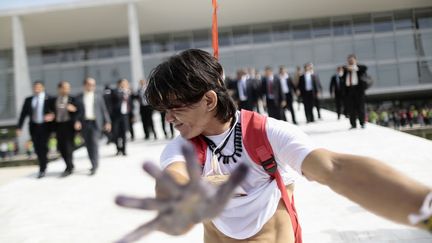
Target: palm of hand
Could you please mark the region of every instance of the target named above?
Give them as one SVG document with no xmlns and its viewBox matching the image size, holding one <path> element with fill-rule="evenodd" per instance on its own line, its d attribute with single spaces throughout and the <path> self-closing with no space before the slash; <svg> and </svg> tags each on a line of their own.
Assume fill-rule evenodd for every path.
<svg viewBox="0 0 432 243">
<path fill-rule="evenodd" d="M 201 180 L 201 170 L 196 159 L 195 152 L 192 146 L 185 146 L 182 148 L 186 161 L 187 170 L 190 178 L 188 183 L 183 185 L 178 183 L 166 172 L 162 172 L 158 167 L 151 163 L 144 164 L 144 170 L 156 179 L 159 191 L 163 196 L 163 198 L 145 198 L 141 199 L 123 196 L 116 197 L 116 203 L 124 207 L 135 208 L 146 210 L 157 210 L 158 214 L 156 218 L 134 230 L 118 242 L 131 242 L 137 240 L 155 230 L 161 231 L 173 235 L 178 235 L 186 233 L 195 224 L 216 217 L 224 208 L 226 204 L 232 196 L 234 190 L 246 176 L 249 168 L 244 164 L 240 164 L 236 170 L 231 175 L 228 181 L 219 187 L 216 187 Z"/>
</svg>

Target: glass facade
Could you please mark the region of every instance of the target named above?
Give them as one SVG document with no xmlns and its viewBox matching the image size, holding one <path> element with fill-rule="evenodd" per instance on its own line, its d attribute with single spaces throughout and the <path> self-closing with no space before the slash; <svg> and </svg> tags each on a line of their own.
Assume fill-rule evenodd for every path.
<svg viewBox="0 0 432 243">
<path fill-rule="evenodd" d="M 102 91 L 104 84 L 113 84 L 120 78 L 125 78 L 130 79 L 130 63 L 128 39 L 119 39 L 121 40 L 101 41 L 97 41 L 89 43 L 81 43 L 73 45 L 30 48 L 28 50 L 28 57 L 31 81 L 42 80 L 45 82 L 47 91 L 52 94 L 56 94 L 56 86 L 59 81 L 65 80 L 71 83 L 73 93 L 79 93 L 82 89 L 82 83 L 85 77 L 90 76 L 95 78 L 98 84 L 97 88 Z"/>
<path fill-rule="evenodd" d="M 432 7 L 422 9 L 411 9 L 369 14 L 361 14 L 260 24 L 225 27 L 219 29 L 220 60 L 224 67 L 227 75 L 234 75 L 238 68 L 254 67 L 261 71 L 268 65 L 275 67 L 285 65 L 291 71 L 307 62 L 313 62 L 320 79 L 326 93 L 330 78 L 335 71 L 336 66 L 344 64 L 348 54 L 355 53 L 358 57 L 359 62 L 367 65 L 371 76 L 375 79 L 375 83 L 371 89 L 376 89 L 400 86 L 409 86 L 432 83 Z M 84 43 L 76 43 L 65 45 L 33 47 L 27 49 L 31 81 L 42 80 L 46 83 L 48 92 L 55 94 L 57 83 L 61 80 L 71 81 L 74 93 L 81 91 L 82 80 L 87 76 L 93 76 L 97 81 L 99 90 L 106 84 L 112 84 L 121 78 L 131 79 L 128 38 L 103 40 Z M 144 73 L 148 75 L 153 68 L 166 58 L 182 50 L 190 48 L 200 48 L 211 52 L 211 35 L 209 29 L 141 36 Z M 14 116 L 12 52 L 4 49 L 0 53 L 0 118 L 9 118 Z"/>
<path fill-rule="evenodd" d="M 15 109 L 14 88 L 14 84 L 12 50 L 5 50 L 0 52 L 0 119 L 9 119 L 15 116 Z"/>
</svg>

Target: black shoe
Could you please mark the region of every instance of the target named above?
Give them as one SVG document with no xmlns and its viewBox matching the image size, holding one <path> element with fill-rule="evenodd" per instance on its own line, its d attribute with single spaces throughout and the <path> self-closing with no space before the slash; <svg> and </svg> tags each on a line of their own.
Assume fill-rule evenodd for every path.
<svg viewBox="0 0 432 243">
<path fill-rule="evenodd" d="M 61 175 L 61 177 L 66 177 L 71 175 L 72 174 L 72 170 L 65 170 Z"/>
<path fill-rule="evenodd" d="M 45 173 L 43 170 L 41 173 L 40 171 L 37 177 L 39 179 L 43 178 L 44 176 L 45 178 Z"/>
<path fill-rule="evenodd" d="M 124 156 L 128 156 L 127 155 L 125 151 L 122 151 L 122 155 Z"/>
<path fill-rule="evenodd" d="M 90 170 L 90 174 L 88 175 L 92 176 L 96 174 L 96 168 L 91 168 Z"/>
<path fill-rule="evenodd" d="M 362 127 L 360 128 L 365 129 L 366 128 L 364 124 L 360 126 Z"/>
<path fill-rule="evenodd" d="M 352 130 L 357 128 L 355 126 L 351 126 L 349 130 Z"/>
<path fill-rule="evenodd" d="M 116 156 L 120 155 L 122 152 L 119 150 L 117 150 Z"/>
</svg>

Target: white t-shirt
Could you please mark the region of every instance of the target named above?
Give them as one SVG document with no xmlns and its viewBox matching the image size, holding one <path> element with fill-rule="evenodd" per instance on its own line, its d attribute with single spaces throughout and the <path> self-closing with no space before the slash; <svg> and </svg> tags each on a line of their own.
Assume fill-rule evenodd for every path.
<svg viewBox="0 0 432 243">
<path fill-rule="evenodd" d="M 241 163 L 246 163 L 251 167 L 246 178 L 240 185 L 247 194 L 247 196 L 233 198 L 229 201 L 224 210 L 218 217 L 212 220 L 217 229 L 227 236 L 236 239 L 246 239 L 258 233 L 266 222 L 272 217 L 276 210 L 281 197 L 281 195 L 275 180 L 271 180 L 268 174 L 264 171 L 262 167 L 253 162 L 243 146 L 241 157 L 236 163 L 231 162 L 226 165 L 219 161 L 220 170 L 225 174 L 229 174 Z M 286 185 L 294 183 L 297 173 L 302 174 L 301 170 L 301 166 L 304 159 L 310 152 L 316 148 L 305 133 L 295 126 L 289 123 L 271 118 L 267 118 L 267 123 L 266 132 L 274 153 L 275 159 L 278 165 L 278 169 L 282 176 Z M 181 152 L 181 145 L 189 141 L 179 136 L 178 136 L 166 146 L 161 155 L 161 165 L 163 169 L 173 162 L 185 161 L 184 157 Z M 222 151 L 222 154 L 229 155 L 234 151 L 234 134 L 232 134 L 227 144 Z M 211 164 L 212 152 L 208 147 L 206 161 L 203 172 L 203 176 L 211 170 Z M 213 136 L 207 136 L 217 145 L 222 142 L 229 130 L 219 135 Z"/>
</svg>

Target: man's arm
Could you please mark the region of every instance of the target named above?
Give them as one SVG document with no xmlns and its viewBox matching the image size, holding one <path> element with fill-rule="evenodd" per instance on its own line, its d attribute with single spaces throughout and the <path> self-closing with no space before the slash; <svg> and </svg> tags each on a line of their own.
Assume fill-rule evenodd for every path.
<svg viewBox="0 0 432 243">
<path fill-rule="evenodd" d="M 323 149 L 319 149 L 310 153 L 305 159 L 302 165 L 302 172 L 307 178 L 328 186 L 334 191 L 357 203 L 368 210 L 386 218 L 400 223 L 409 224 L 407 215 L 418 212 L 426 196 L 432 189 L 406 176 L 378 160 L 372 158 L 338 153 L 333 152 Z M 417 225 L 420 227 L 425 228 L 424 226 Z"/>
<path fill-rule="evenodd" d="M 17 125 L 19 130 L 21 130 L 23 126 L 25 118 L 29 115 L 29 111 L 28 106 L 30 105 L 28 101 L 28 100 L 32 101 L 30 100 L 32 99 L 25 99 L 20 115 L 18 123 L 18 125 Z"/>
</svg>

